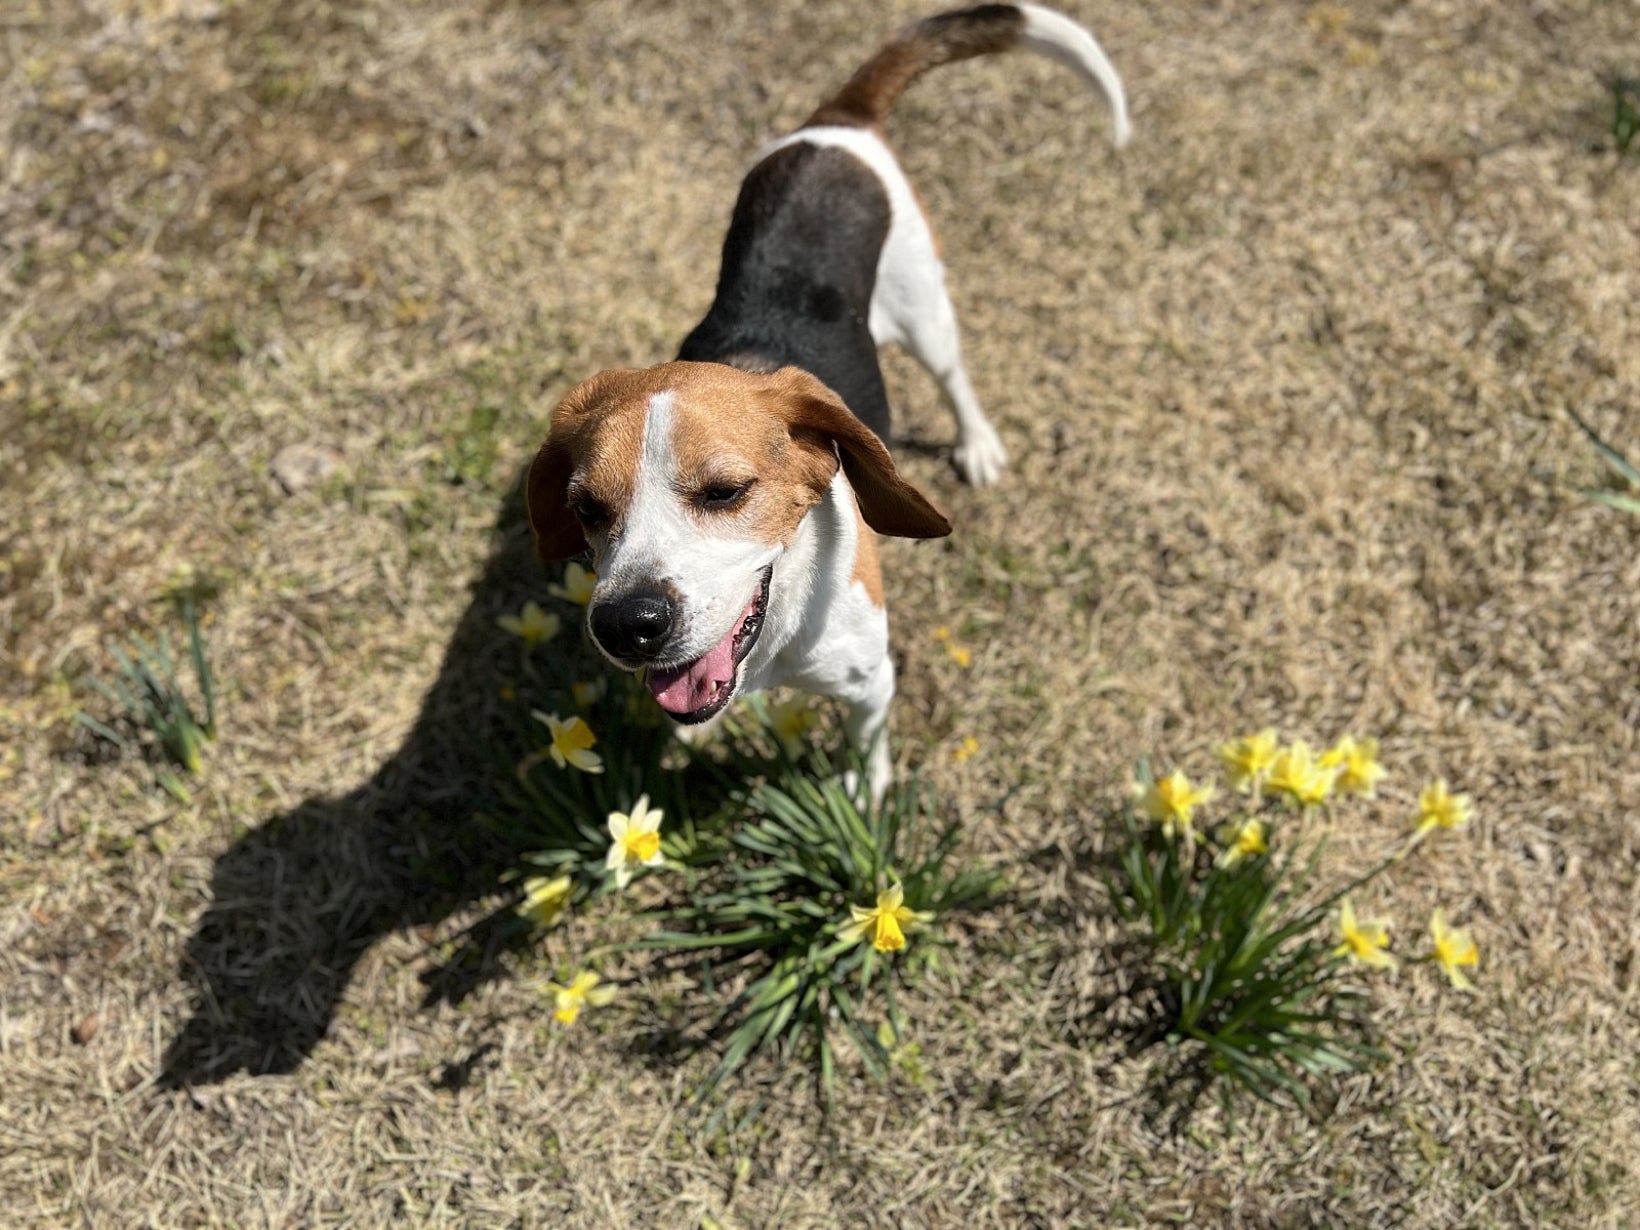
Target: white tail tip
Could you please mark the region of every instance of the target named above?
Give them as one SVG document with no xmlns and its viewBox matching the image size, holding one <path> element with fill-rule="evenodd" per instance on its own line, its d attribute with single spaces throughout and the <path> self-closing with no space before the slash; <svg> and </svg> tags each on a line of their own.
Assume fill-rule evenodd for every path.
<svg viewBox="0 0 1640 1230">
<path fill-rule="evenodd" d="M 1114 145 L 1119 149 L 1127 144 L 1131 134 L 1124 88 L 1120 77 L 1101 46 L 1089 31 L 1071 19 L 1053 10 L 1035 4 L 1023 3 L 1017 6 L 1025 16 L 1025 28 L 1020 39 L 1020 45 L 1068 65 L 1104 95 L 1112 111 Z"/>
</svg>

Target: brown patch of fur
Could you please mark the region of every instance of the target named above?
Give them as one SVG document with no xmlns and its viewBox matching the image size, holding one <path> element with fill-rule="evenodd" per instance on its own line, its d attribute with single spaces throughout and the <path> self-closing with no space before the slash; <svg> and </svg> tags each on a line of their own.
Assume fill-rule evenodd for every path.
<svg viewBox="0 0 1640 1230">
<path fill-rule="evenodd" d="M 803 126 L 828 125 L 880 127 L 899 96 L 924 72 L 948 63 L 1006 50 L 1016 45 L 1026 23 L 1022 11 L 1014 5 L 987 5 L 943 14 L 916 23 L 888 43 L 865 63 L 837 93 L 823 103 Z"/>
<path fill-rule="evenodd" d="M 803 517 L 821 498 L 840 464 L 846 473 L 866 522 L 879 532 L 904 537 L 938 537 L 951 532 L 948 520 L 899 475 L 883 443 L 822 383 L 797 367 L 762 376 L 722 364 L 677 361 L 638 371 L 620 370 L 602 373 L 572 390 L 555 413 L 551 430 L 531 469 L 527 501 L 540 555 L 546 559 L 566 558 L 588 545 L 569 506 L 578 498 L 593 498 L 607 507 L 617 530 L 634 495 L 649 397 L 666 390 L 675 393 L 671 447 L 677 462 L 677 483 L 685 496 L 714 484 L 757 480 L 743 507 L 723 513 L 700 512 L 701 518 L 733 517 L 764 541 L 790 543 Z"/>
<path fill-rule="evenodd" d="M 771 374 L 779 369 L 782 365 L 780 361 L 754 351 L 745 351 L 723 356 L 719 361 L 727 365 L 748 373 L 764 375 Z"/>
<path fill-rule="evenodd" d="M 856 503 L 855 511 L 858 535 L 855 560 L 850 580 L 862 585 L 873 605 L 881 609 L 886 605 L 881 568 L 879 545 L 876 534 L 866 523 Z"/>
<path fill-rule="evenodd" d="M 828 452 L 834 447 L 867 523 L 877 532 L 893 536 L 916 538 L 943 537 L 951 532 L 950 522 L 910 483 L 901 476 L 882 441 L 848 410 L 834 392 L 805 370 L 789 366 L 768 379 L 795 438 Z"/>
<path fill-rule="evenodd" d="M 526 487 L 526 503 L 539 557 L 546 560 L 564 559 L 584 551 L 588 545 L 579 522 L 571 510 L 571 484 L 575 487 L 574 499 L 592 498 L 610 510 L 617 524 L 631 503 L 643 437 L 644 413 L 649 393 L 643 371 L 616 369 L 600 373 L 571 389 L 553 413 L 549 434 L 532 463 Z"/>
<path fill-rule="evenodd" d="M 716 483 L 734 486 L 753 478 L 756 482 L 741 505 L 724 512 L 697 511 L 704 528 L 726 524 L 766 542 L 790 545 L 804 516 L 821 500 L 839 465 L 831 451 L 818 455 L 793 439 L 776 389 L 771 397 L 771 377 L 717 364 L 679 363 L 665 366 L 674 369 L 678 396 L 674 406 L 672 446 L 680 491 L 684 499 Z"/>
<path fill-rule="evenodd" d="M 934 227 L 931 215 L 919 191 L 907 179 L 907 184 L 911 189 L 913 199 L 918 209 L 923 215 L 928 227 L 930 237 L 932 241 L 936 258 L 943 261 L 944 255 L 943 247 L 938 230 Z"/>
</svg>

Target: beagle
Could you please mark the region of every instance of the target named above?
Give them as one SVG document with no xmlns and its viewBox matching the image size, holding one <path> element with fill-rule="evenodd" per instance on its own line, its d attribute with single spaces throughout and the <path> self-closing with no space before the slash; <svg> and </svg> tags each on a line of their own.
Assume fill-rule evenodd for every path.
<svg viewBox="0 0 1640 1230">
<path fill-rule="evenodd" d="M 715 300 L 672 362 L 646 369 L 604 371 L 572 389 L 557 408 L 528 476 L 526 498 L 538 555 L 552 561 L 591 551 L 599 578 L 588 608 L 589 631 L 600 651 L 622 670 L 641 670 L 658 705 L 680 724 L 704 723 L 739 695 L 784 684 L 846 701 L 849 740 L 868 752 L 868 790 L 880 800 L 891 775 L 884 728 L 895 686 L 876 535 L 928 538 L 950 533 L 949 520 L 898 473 L 886 447 L 890 411 L 875 348 L 892 341 L 906 347 L 938 380 L 957 420 L 956 468 L 973 485 L 994 483 L 1006 462 L 1005 448 L 977 402 L 962 363 L 955 317 L 930 224 L 882 134 L 892 102 L 923 72 L 944 64 L 1018 46 L 1063 61 L 1103 92 L 1113 112 L 1116 145 L 1126 143 L 1128 124 L 1122 82 L 1092 34 L 1065 16 L 1033 4 L 992 4 L 930 17 L 893 38 L 795 132 L 767 146 L 744 180 L 727 235 Z"/>
</svg>

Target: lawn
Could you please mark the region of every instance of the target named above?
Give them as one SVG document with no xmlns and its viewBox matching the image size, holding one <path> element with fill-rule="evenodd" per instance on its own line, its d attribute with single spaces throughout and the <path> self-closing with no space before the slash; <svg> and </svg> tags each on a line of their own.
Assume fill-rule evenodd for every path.
<svg viewBox="0 0 1640 1230">
<path fill-rule="evenodd" d="M 563 1027 L 545 985 L 684 898 L 684 876 L 653 873 L 525 944 L 509 924 L 528 840 L 504 821 L 530 695 L 564 682 L 496 621 L 532 599 L 574 624 L 531 551 L 516 486 L 560 394 L 600 368 L 665 361 L 708 304 L 736 183 L 760 143 L 797 123 L 889 33 L 929 5 L 518 0 L 19 0 L 0 20 L 0 1206 L 14 1226 L 1630 1226 L 1640 1219 L 1640 517 L 1583 493 L 1622 485 L 1571 415 L 1640 460 L 1640 146 L 1619 152 L 1640 46 L 1632 4 L 1072 2 L 1127 80 L 1135 139 L 1114 152 L 1104 104 L 1059 65 L 1015 55 L 942 69 L 901 100 L 889 133 L 941 236 L 974 384 L 1014 459 L 999 488 L 966 489 L 950 468 L 953 427 L 926 372 L 885 354 L 901 466 L 956 523 L 951 539 L 883 546 L 900 690 L 893 716 L 895 766 L 962 829 L 961 862 L 1002 871 L 1002 899 L 934 922 L 939 952 L 898 999 L 904 1026 L 886 1077 L 841 1052 L 828 1108 L 802 1055 L 761 1055 L 705 1105 L 693 1098 L 722 1053 L 690 1023 L 729 993 L 690 965 L 637 949 L 600 958 L 616 999 Z M 1210 777 L 1221 742 L 1273 726 L 1288 740 L 1378 736 L 1387 774 L 1372 805 L 1338 812 L 1320 870 L 1346 879 L 1407 833 L 1423 785 L 1441 777 L 1474 799 L 1473 817 L 1356 895 L 1410 955 L 1436 903 L 1476 936 L 1475 992 L 1457 993 L 1429 966 L 1361 972 L 1384 1059 L 1295 1103 L 1167 1105 L 1168 1047 L 1143 1045 L 1152 1008 L 1109 879 L 1138 762 Z M 216 687 L 217 733 L 178 792 L 74 718 L 111 719 L 112 646 L 168 629 L 190 679 L 176 596 L 195 595 Z"/>
</svg>

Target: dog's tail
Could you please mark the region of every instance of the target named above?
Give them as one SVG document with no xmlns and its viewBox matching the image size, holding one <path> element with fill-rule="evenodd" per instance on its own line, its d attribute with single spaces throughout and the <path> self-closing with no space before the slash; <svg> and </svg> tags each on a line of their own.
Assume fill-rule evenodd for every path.
<svg viewBox="0 0 1640 1230">
<path fill-rule="evenodd" d="M 1019 47 L 1065 63 L 1103 93 L 1113 112 L 1115 145 L 1125 146 L 1130 133 L 1123 82 L 1092 33 L 1066 16 L 1035 4 L 990 4 L 944 13 L 914 23 L 889 42 L 809 118 L 804 127 L 835 125 L 879 128 L 900 95 L 922 74 L 941 65 Z"/>
</svg>

